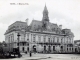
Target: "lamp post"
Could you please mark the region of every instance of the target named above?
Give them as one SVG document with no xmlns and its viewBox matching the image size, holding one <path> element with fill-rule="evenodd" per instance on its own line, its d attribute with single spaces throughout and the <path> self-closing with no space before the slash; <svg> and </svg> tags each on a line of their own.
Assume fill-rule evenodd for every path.
<svg viewBox="0 0 80 60">
<path fill-rule="evenodd" d="M 18 38 L 18 57 L 20 57 L 19 45 L 19 40 L 20 34 L 19 33 L 17 34 Z"/>
</svg>

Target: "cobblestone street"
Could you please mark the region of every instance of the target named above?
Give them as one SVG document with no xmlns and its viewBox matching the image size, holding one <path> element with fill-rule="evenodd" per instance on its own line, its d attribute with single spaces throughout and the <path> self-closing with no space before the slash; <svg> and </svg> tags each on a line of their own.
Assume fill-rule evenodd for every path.
<svg viewBox="0 0 80 60">
<path fill-rule="evenodd" d="M 33 53 L 31 58 L 29 55 L 30 54 L 22 54 L 22 57 L 20 58 L 7 59 L 0 59 L 3 60 L 80 60 L 80 55 L 76 54 L 35 54 Z"/>
</svg>

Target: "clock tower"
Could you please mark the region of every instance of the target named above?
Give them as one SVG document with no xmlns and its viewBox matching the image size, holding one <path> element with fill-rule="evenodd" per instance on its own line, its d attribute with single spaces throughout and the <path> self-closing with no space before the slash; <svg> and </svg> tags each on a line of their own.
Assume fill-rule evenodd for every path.
<svg viewBox="0 0 80 60">
<path fill-rule="evenodd" d="M 45 6 L 43 12 L 43 18 L 42 19 L 43 27 L 46 28 L 49 22 L 48 11 L 46 5 Z"/>
</svg>

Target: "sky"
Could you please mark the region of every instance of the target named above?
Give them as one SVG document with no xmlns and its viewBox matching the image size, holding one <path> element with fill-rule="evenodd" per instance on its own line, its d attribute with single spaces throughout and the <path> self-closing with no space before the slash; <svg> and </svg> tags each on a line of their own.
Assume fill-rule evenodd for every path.
<svg viewBox="0 0 80 60">
<path fill-rule="evenodd" d="M 41 21 L 42 19 L 43 14 L 43 10 L 45 5 L 46 4 L 49 14 L 49 18 L 50 22 L 55 23 L 58 25 L 62 25 L 62 29 L 68 28 L 66 29 L 71 29 L 71 30 L 74 34 L 74 40 L 79 40 L 80 38 L 80 0 L 0 0 L 0 40 L 1 42 L 5 40 L 5 36 L 4 34 L 6 30 L 7 30 L 9 25 L 10 25 L 16 21 L 25 21 L 28 17 L 29 21 L 28 19 L 28 26 L 34 18 L 34 20 L 38 20 Z M 19 5 L 20 2 L 22 5 Z"/>
</svg>

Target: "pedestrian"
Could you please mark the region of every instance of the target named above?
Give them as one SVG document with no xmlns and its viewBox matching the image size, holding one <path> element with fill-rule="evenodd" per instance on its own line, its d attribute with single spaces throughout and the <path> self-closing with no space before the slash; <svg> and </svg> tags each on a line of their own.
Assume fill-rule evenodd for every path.
<svg viewBox="0 0 80 60">
<path fill-rule="evenodd" d="M 30 52 L 30 58 L 32 55 L 31 50 Z"/>
</svg>

